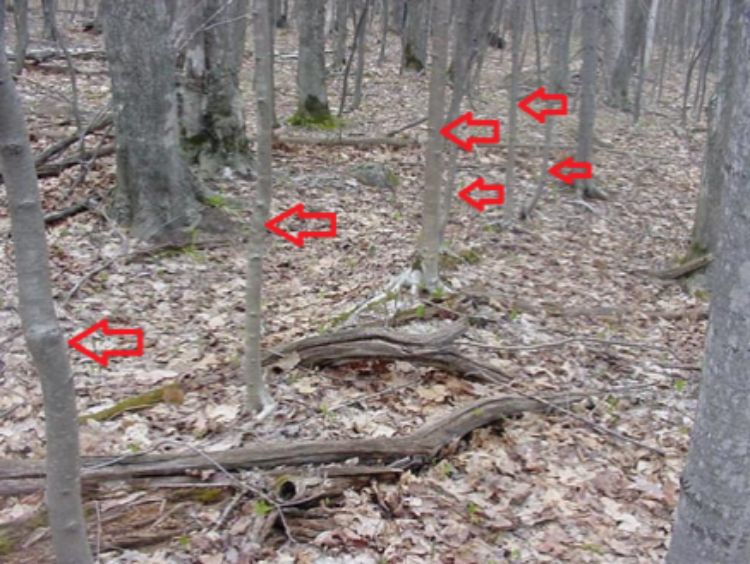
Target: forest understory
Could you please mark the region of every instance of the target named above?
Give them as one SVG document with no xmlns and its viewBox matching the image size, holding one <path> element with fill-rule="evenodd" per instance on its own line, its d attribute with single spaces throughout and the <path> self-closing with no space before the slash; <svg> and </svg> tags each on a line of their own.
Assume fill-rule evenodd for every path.
<svg viewBox="0 0 750 564">
<path fill-rule="evenodd" d="M 324 131 L 289 126 L 295 107 L 296 34 L 279 29 L 276 47 L 276 108 L 281 127 L 276 130 L 272 216 L 303 200 L 309 210 L 338 213 L 337 238 L 310 240 L 300 249 L 274 236 L 267 255 L 264 277 L 264 344 L 267 351 L 307 337 L 350 329 L 379 327 L 423 336 L 463 321 L 467 327 L 447 346 L 503 375 L 494 380 L 420 361 L 418 347 L 395 361 L 361 359 L 331 366 L 311 366 L 292 350 L 270 362 L 269 383 L 277 407 L 262 421 L 244 412 L 241 375 L 246 257 L 242 228 L 221 236 L 196 231 L 194 240 L 180 249 L 151 246 L 132 240 L 106 216 L 115 177 L 114 156 L 97 157 L 81 182 L 79 165 L 40 180 L 46 214 L 88 201 L 90 208 L 48 225 L 54 289 L 65 333 L 71 336 L 106 316 L 113 325 L 143 328 L 146 347 L 142 358 L 113 359 L 105 369 L 73 352 L 76 391 L 82 416 L 81 436 L 83 457 L 182 453 L 211 459 L 211 453 L 237 447 L 292 446 L 299 441 L 412 437 L 420 427 L 477 401 L 498 396 L 545 398 L 574 395 L 563 409 L 530 410 L 447 443 L 430 459 L 406 456 L 378 464 L 361 456 L 338 460 L 331 474 L 321 465 L 231 472 L 212 463 L 202 470 L 174 476 L 83 482 L 91 543 L 105 562 L 655 562 L 664 559 L 695 407 L 709 300 L 704 288 L 652 275 L 679 262 L 688 250 L 705 141 L 705 116 L 680 126 L 682 73 L 668 74 L 661 105 L 650 104 L 635 127 L 629 114 L 598 103 L 595 181 L 610 199 L 589 201 L 562 184 L 548 181 L 534 215 L 509 231 L 500 226 L 502 214 L 481 214 L 456 200 L 445 239 L 443 291 L 419 296 L 382 290 L 411 264 L 419 229 L 426 126 L 421 124 L 393 138 L 411 140 L 403 146 L 299 143 L 296 139 L 381 137 L 425 115 L 428 75 L 399 72 L 399 45 L 392 41 L 384 65 L 376 66 L 377 40 L 370 38 L 362 109 L 344 114 L 340 130 Z M 44 457 L 41 392 L 20 332 L 6 200 L 0 205 L 0 456 L 22 462 Z M 65 59 L 28 65 L 18 81 L 36 154 L 76 131 Z M 47 562 L 51 550 L 40 488 L 0 497 L 0 561 Z M 69 46 L 91 50 L 91 56 L 74 57 L 80 114 L 85 124 L 105 112 L 110 88 L 100 38 L 65 21 Z M 474 115 L 506 120 L 509 55 L 492 49 L 472 99 Z M 249 224 L 252 181 L 228 174 L 209 182 L 212 204 L 238 226 Z M 516 186 L 530 199 L 542 164 L 543 127 L 522 114 Z M 456 189 L 482 175 L 488 182 L 503 182 L 506 144 L 461 155 Z M 382 163 L 400 179 L 395 189 L 367 186 L 355 178 L 358 165 Z M 577 118 L 574 112 L 557 122 L 554 162 L 574 153 Z M 248 52 L 243 77 L 249 137 L 255 136 L 251 58 Z M 105 127 L 86 138 L 89 150 L 113 144 L 112 131 Z M 329 76 L 330 107 L 337 107 L 342 75 Z M 528 52 L 523 76 L 534 77 L 533 53 Z M 121 412 L 100 415 L 118 402 Z"/>
</svg>

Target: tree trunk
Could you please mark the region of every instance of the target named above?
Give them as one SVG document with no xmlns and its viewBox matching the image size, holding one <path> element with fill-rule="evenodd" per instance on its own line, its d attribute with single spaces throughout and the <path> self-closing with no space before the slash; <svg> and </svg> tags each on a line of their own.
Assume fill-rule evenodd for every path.
<svg viewBox="0 0 750 564">
<path fill-rule="evenodd" d="M 723 196 L 727 179 L 725 175 L 723 160 L 728 140 L 731 106 L 730 91 L 734 78 L 731 74 L 732 69 L 731 65 L 736 63 L 729 51 L 726 33 L 720 33 L 719 54 L 719 74 L 720 80 L 708 109 L 708 134 L 701 183 L 691 239 L 691 248 L 688 253 L 688 258 L 708 254 L 717 255 Z M 729 13 L 725 5 L 721 29 L 727 29 L 726 19 Z M 709 272 L 715 272 L 715 263 L 710 267 Z"/>
<path fill-rule="evenodd" d="M 570 42 L 576 8 L 576 0 L 556 0 L 553 3 L 554 11 L 552 15 L 553 19 L 552 27 L 552 48 L 550 54 L 550 76 L 552 83 L 553 92 L 567 92 L 569 88 L 570 78 L 569 62 Z"/>
<path fill-rule="evenodd" d="M 382 0 L 381 29 L 381 34 L 380 49 L 377 63 L 379 67 L 384 63 L 386 55 L 386 51 L 388 31 L 389 5 L 387 0 Z"/>
<path fill-rule="evenodd" d="M 424 70 L 426 64 L 429 22 L 429 0 L 410 0 L 406 5 L 406 19 L 405 28 L 403 36 L 403 44 L 402 67 L 407 70 L 412 70 L 418 72 Z"/>
<path fill-rule="evenodd" d="M 576 162 L 592 162 L 593 154 L 593 144 L 596 109 L 596 78 L 597 56 L 596 44 L 597 36 L 597 27 L 600 17 L 598 11 L 601 5 L 601 0 L 582 0 L 582 43 L 583 59 L 581 75 L 582 86 L 579 113 L 579 119 L 578 142 L 576 156 Z M 576 187 L 580 189 L 584 197 L 595 197 L 603 195 L 594 188 L 593 179 L 582 179 L 576 181 Z"/>
<path fill-rule="evenodd" d="M 298 97 L 298 107 L 296 117 L 302 122 L 309 121 L 318 122 L 330 120 L 330 113 L 326 90 L 326 84 L 324 27 L 325 13 L 325 0 L 307 0 L 299 6 L 299 53 L 297 73 Z"/>
<path fill-rule="evenodd" d="M 349 0 L 336 0 L 335 7 L 335 27 L 336 33 L 335 38 L 334 59 L 333 64 L 335 68 L 340 68 L 346 63 L 346 47 L 348 31 L 348 23 L 347 18 L 349 10 Z"/>
<path fill-rule="evenodd" d="M 625 38 L 626 4 L 627 0 L 606 0 L 606 9 L 603 14 L 603 20 L 605 21 L 603 37 L 604 39 L 604 54 L 603 58 L 606 76 L 610 83 L 613 78 L 618 56 L 622 51 Z"/>
<path fill-rule="evenodd" d="M 360 108 L 362 99 L 362 86 L 365 62 L 367 25 L 367 21 L 371 0 L 365 0 L 355 34 L 356 34 L 355 41 L 357 53 L 357 65 L 355 73 L 355 85 L 352 103 L 352 110 L 356 110 Z"/>
<path fill-rule="evenodd" d="M 29 41 L 28 12 L 28 0 L 14 0 L 14 18 L 16 38 L 14 69 L 14 73 L 18 75 L 22 73 L 28 45 Z"/>
<path fill-rule="evenodd" d="M 481 37 L 488 34 L 493 0 L 465 0 L 457 5 L 454 12 L 455 26 L 453 59 L 448 72 L 453 84 L 451 100 L 445 122 L 454 121 L 460 114 L 461 104 L 471 87 L 470 80 L 472 67 L 478 62 Z M 442 243 L 455 194 L 455 181 L 458 158 L 458 147 L 451 144 L 444 150 L 444 157 L 447 163 L 445 181 L 442 191 L 442 201 L 440 207 L 440 223 L 439 236 Z"/>
<path fill-rule="evenodd" d="M 721 159 L 726 174 L 716 271 L 721 274 L 712 280 L 713 287 L 705 361 L 697 415 L 686 465 L 681 478 L 681 493 L 667 562 L 675 564 L 701 564 L 709 562 L 740 563 L 750 562 L 750 458 L 747 454 L 747 444 L 750 433 L 750 398 L 747 385 L 747 371 L 750 364 L 750 317 L 746 314 L 750 308 L 750 224 L 747 217 L 747 204 L 750 199 L 748 172 L 750 168 L 750 98 L 746 95 L 750 86 L 750 0 L 728 0 L 726 5 L 729 12 L 723 31 L 728 43 L 727 59 L 722 75 L 723 100 L 719 128 L 727 131 L 727 143 Z"/>
<path fill-rule="evenodd" d="M 439 255 L 440 235 L 439 230 L 441 193 L 443 177 L 443 156 L 444 144 L 440 130 L 445 123 L 445 94 L 449 27 L 449 8 L 450 0 L 433 0 L 433 33 L 432 58 L 430 76 L 428 116 L 429 136 L 426 153 L 425 189 L 423 193 L 422 224 L 420 243 L 421 267 L 424 285 L 431 290 L 439 285 Z"/>
<path fill-rule="evenodd" d="M 250 167 L 249 144 L 245 130 L 245 121 L 239 76 L 244 53 L 248 4 L 248 0 L 183 0 L 180 7 L 189 17 L 184 34 L 188 39 L 185 49 L 181 95 L 180 116 L 183 149 L 191 162 L 199 164 L 202 172 L 212 175 L 225 166 L 229 166 L 241 173 L 247 173 Z"/>
<path fill-rule="evenodd" d="M 518 134 L 518 109 L 517 102 L 519 98 L 520 78 L 522 67 L 521 55 L 524 32 L 524 25 L 526 17 L 526 0 L 513 0 L 511 8 L 511 86 L 508 93 L 509 97 L 508 142 L 508 158 L 506 168 L 506 178 L 505 182 L 506 196 L 503 214 L 503 224 L 507 227 L 513 226 L 519 214 L 519 208 L 523 195 L 515 182 L 516 147 Z"/>
<path fill-rule="evenodd" d="M 642 109 L 643 91 L 644 84 L 649 72 L 654 41 L 654 37 L 659 10 L 660 0 L 652 0 L 649 8 L 645 32 L 645 36 L 641 52 L 642 53 L 635 104 L 634 117 L 634 122 L 638 123 Z"/>
<path fill-rule="evenodd" d="M 641 0 L 623 0 L 627 2 L 624 40 L 614 67 L 610 83 L 610 104 L 621 109 L 629 109 L 629 91 L 635 57 L 640 51 L 641 44 L 644 38 L 645 26 L 645 11 Z"/>
<path fill-rule="evenodd" d="M 65 564 L 85 564 L 93 561 L 87 541 L 81 495 L 78 423 L 74 384 L 66 343 L 57 319 L 52 294 L 45 228 L 34 164 L 20 100 L 15 89 L 5 52 L 4 30 L 0 25 L 0 169 L 6 186 L 10 212 L 19 298 L 19 311 L 26 340 L 34 365 L 40 376 L 44 401 L 45 431 L 47 455 L 46 500 L 54 550 L 58 562 Z M 0 5 L 0 23 L 4 20 L 5 6 L 3 1 Z"/>
<path fill-rule="evenodd" d="M 254 0 L 253 13 L 253 27 L 255 66 L 255 84 L 257 115 L 257 135 L 256 146 L 258 161 L 258 177 L 248 250 L 244 370 L 247 394 L 246 401 L 248 408 L 257 414 L 273 408 L 273 401 L 267 389 L 263 373 L 261 348 L 262 288 L 263 261 L 267 236 L 265 225 L 269 215 L 272 185 L 272 155 L 271 151 L 273 124 L 272 92 L 274 87 L 272 70 L 273 58 L 271 52 L 271 21 L 269 0 Z"/>
<path fill-rule="evenodd" d="M 118 221 L 131 227 L 134 235 L 140 239 L 177 240 L 200 223 L 199 187 L 182 156 L 179 146 L 175 68 L 176 58 L 170 39 L 171 20 L 166 0 L 103 0 L 106 47 L 111 76 L 117 141 L 117 170 L 118 182 L 114 197 L 113 214 Z"/>
<path fill-rule="evenodd" d="M 56 20 L 57 6 L 57 0 L 42 0 L 42 6 L 44 21 L 43 35 L 45 39 L 52 41 L 57 41 L 57 24 Z"/>
</svg>

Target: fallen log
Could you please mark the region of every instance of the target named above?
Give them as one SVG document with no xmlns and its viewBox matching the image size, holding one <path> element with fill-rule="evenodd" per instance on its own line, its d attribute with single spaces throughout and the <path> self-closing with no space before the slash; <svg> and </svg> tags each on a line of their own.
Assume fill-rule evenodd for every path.
<svg viewBox="0 0 750 564">
<path fill-rule="evenodd" d="M 202 455 L 179 453 L 143 455 L 128 455 L 121 457 L 83 457 L 81 477 L 85 486 L 102 481 L 181 475 L 187 472 L 216 469 L 218 465 L 226 471 L 252 468 L 265 469 L 287 466 L 341 463 L 356 458 L 359 464 L 388 464 L 405 459 L 409 460 L 409 467 L 418 467 L 434 459 L 443 448 L 478 428 L 527 412 L 545 412 L 555 405 L 564 405 L 584 397 L 580 393 L 534 399 L 504 396 L 482 399 L 463 406 L 445 416 L 435 419 L 409 435 L 387 438 L 354 439 L 333 441 L 304 441 L 278 445 L 270 444 L 236 448 Z M 20 490 L 31 491 L 43 488 L 45 469 L 44 461 L 5 461 L 0 464 L 0 495 L 17 495 Z"/>
<path fill-rule="evenodd" d="M 395 361 L 399 360 L 432 367 L 446 372 L 493 382 L 507 381 L 507 375 L 494 366 L 467 357 L 451 344 L 467 330 L 466 324 L 458 322 L 436 332 L 425 334 L 412 334 L 394 331 L 384 328 L 363 328 L 346 330 L 331 334 L 306 338 L 273 350 L 264 356 L 264 365 L 272 369 L 277 363 L 288 370 L 299 364 L 308 368 L 323 367 L 365 360 Z M 293 355 L 292 362 L 287 361 Z"/>
<path fill-rule="evenodd" d="M 115 150 L 115 145 L 106 145 L 106 146 L 79 154 L 68 158 L 58 162 L 41 165 L 36 168 L 38 178 L 44 178 L 58 175 L 65 170 L 74 166 L 85 163 L 90 160 L 109 155 L 114 154 Z"/>
<path fill-rule="evenodd" d="M 25 53 L 25 59 L 37 64 L 57 58 L 62 59 L 67 58 L 65 53 L 61 50 L 54 48 L 41 48 L 43 49 L 29 50 Z M 97 58 L 104 58 L 105 52 L 100 49 L 70 49 L 68 53 L 70 57 L 86 59 Z M 9 61 L 14 61 L 16 58 L 14 53 L 6 51 L 6 56 Z"/>
<path fill-rule="evenodd" d="M 662 280 L 675 280 L 689 275 L 698 270 L 707 266 L 712 260 L 712 254 L 706 254 L 674 267 L 659 271 L 649 271 L 648 274 Z"/>
</svg>

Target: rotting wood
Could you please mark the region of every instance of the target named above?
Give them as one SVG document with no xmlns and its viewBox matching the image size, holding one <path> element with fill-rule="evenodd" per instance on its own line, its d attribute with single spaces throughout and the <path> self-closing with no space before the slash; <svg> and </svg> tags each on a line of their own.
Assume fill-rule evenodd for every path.
<svg viewBox="0 0 750 564">
<path fill-rule="evenodd" d="M 543 397 L 544 403 L 533 399 L 504 396 L 482 399 L 465 405 L 426 424 L 409 435 L 387 438 L 352 439 L 335 441 L 308 441 L 258 445 L 210 453 L 210 457 L 192 454 L 177 453 L 127 456 L 121 457 L 83 457 L 82 479 L 85 483 L 160 476 L 181 475 L 186 472 L 215 469 L 217 464 L 228 471 L 252 468 L 265 469 L 283 466 L 341 463 L 356 458 L 360 464 L 387 464 L 404 459 L 409 460 L 411 466 L 418 467 L 435 458 L 442 448 L 480 427 L 527 412 L 550 412 L 550 405 L 565 405 L 584 397 L 581 393 Z M 0 464 L 0 495 L 17 494 L 22 484 L 28 492 L 41 487 L 45 472 L 44 461 L 6 461 Z"/>
<path fill-rule="evenodd" d="M 662 280 L 675 280 L 687 276 L 700 269 L 705 267 L 712 261 L 712 254 L 707 254 L 689 261 L 683 264 L 674 267 L 659 271 L 648 271 L 645 273 Z"/>
<path fill-rule="evenodd" d="M 432 367 L 446 372 L 491 382 L 507 382 L 507 376 L 496 367 L 464 356 L 452 342 L 467 331 L 467 324 L 458 321 L 439 331 L 428 334 L 413 334 L 398 332 L 383 328 L 363 328 L 346 330 L 331 334 L 306 338 L 273 350 L 265 355 L 264 364 L 271 367 L 285 357 L 293 353 L 299 356 L 299 364 L 306 367 L 324 367 L 356 361 L 369 360 L 392 361 L 400 360 Z"/>
</svg>

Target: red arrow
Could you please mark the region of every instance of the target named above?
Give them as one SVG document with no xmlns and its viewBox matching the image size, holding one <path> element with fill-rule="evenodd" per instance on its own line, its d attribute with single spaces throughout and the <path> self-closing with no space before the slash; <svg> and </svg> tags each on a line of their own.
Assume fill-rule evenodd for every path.
<svg viewBox="0 0 750 564">
<path fill-rule="evenodd" d="M 499 120 L 473 120 L 473 113 L 469 111 L 441 128 L 440 132 L 445 138 L 454 143 L 467 152 L 472 152 L 474 144 L 494 144 L 500 142 L 500 124 Z M 454 134 L 453 130 L 462 125 L 469 127 L 491 127 L 493 131 L 491 137 L 472 136 L 464 140 Z"/>
<path fill-rule="evenodd" d="M 549 168 L 549 173 L 567 184 L 572 185 L 576 179 L 587 179 L 592 177 L 593 173 L 591 162 L 577 162 L 571 156 Z M 566 174 L 562 173 L 564 169 L 571 169 L 571 171 Z M 575 172 L 580 168 L 581 172 Z"/>
<path fill-rule="evenodd" d="M 505 199 L 505 186 L 500 184 L 496 185 L 487 185 L 482 177 L 480 177 L 469 185 L 458 192 L 458 197 L 479 211 L 480 213 L 484 211 L 485 207 L 491 205 L 503 206 Z M 472 198 L 471 194 L 474 190 L 491 191 L 495 192 L 497 196 L 493 198 L 481 198 L 477 200 Z"/>
<path fill-rule="evenodd" d="M 568 100 L 566 94 L 548 94 L 543 86 L 530 94 L 518 103 L 519 108 L 541 123 L 545 123 L 546 117 L 554 115 L 566 115 L 568 110 Z M 531 104 L 537 100 L 544 101 L 556 101 L 560 103 L 560 106 L 556 108 L 545 108 L 538 112 L 531 107 Z"/>
<path fill-rule="evenodd" d="M 265 227 L 275 234 L 280 236 L 299 247 L 304 247 L 304 238 L 332 238 L 336 236 L 336 213 L 332 212 L 323 212 L 309 213 L 304 211 L 304 204 L 299 203 L 271 219 L 265 223 Z M 299 220 L 328 220 L 330 225 L 328 231 L 301 231 L 294 235 L 280 228 L 279 223 L 292 216 L 296 216 Z"/>
<path fill-rule="evenodd" d="M 105 367 L 108 365 L 109 358 L 119 356 L 142 356 L 144 351 L 144 335 L 143 330 L 139 328 L 125 329 L 111 329 L 108 324 L 108 320 L 105 318 L 92 325 L 69 340 L 68 345 Z M 116 349 L 106 350 L 99 354 L 92 350 L 82 344 L 83 340 L 95 333 L 101 329 L 104 336 L 136 336 L 136 348 L 132 349 Z"/>
</svg>

